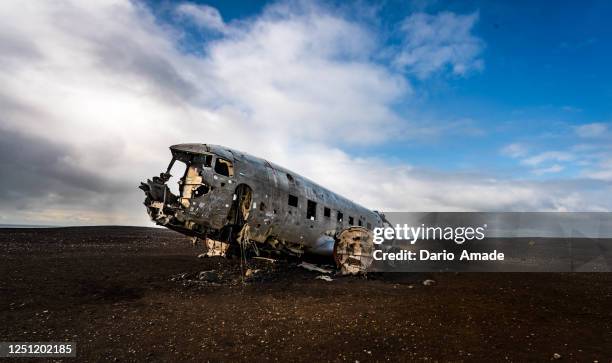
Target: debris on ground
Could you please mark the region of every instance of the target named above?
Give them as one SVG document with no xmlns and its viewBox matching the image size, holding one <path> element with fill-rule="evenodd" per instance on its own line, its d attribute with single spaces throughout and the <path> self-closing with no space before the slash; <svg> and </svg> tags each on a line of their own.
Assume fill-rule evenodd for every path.
<svg viewBox="0 0 612 363">
<path fill-rule="evenodd" d="M 201 271 L 198 275 L 198 280 L 210 282 L 219 282 L 220 280 L 219 274 L 215 271 L 213 270 L 209 270 L 211 271 Z"/>
<path fill-rule="evenodd" d="M 286 274 L 301 270 L 296 263 L 291 263 L 287 261 L 278 260 L 274 263 L 260 259 L 251 259 L 244 265 L 239 264 L 235 261 L 224 259 L 217 257 L 212 257 L 198 263 L 215 268 L 201 269 L 177 274 L 170 277 L 170 281 L 176 282 L 185 287 L 198 289 L 213 286 L 241 286 L 248 282 L 249 283 L 264 281 L 271 281 L 280 278 Z"/>
<path fill-rule="evenodd" d="M 330 274 L 334 271 L 327 269 L 325 269 L 313 264 L 307 262 L 303 262 L 298 265 L 298 266 L 306 269 L 312 271 L 328 274 Z"/>
<path fill-rule="evenodd" d="M 556 353 L 554 353 L 552 357 L 555 361 L 556 360 L 561 359 L 562 356 L 560 354 Z"/>
<path fill-rule="evenodd" d="M 330 276 L 326 275 L 320 275 L 315 278 L 316 279 L 318 279 L 323 280 L 328 282 L 332 282 L 333 280 Z"/>
<path fill-rule="evenodd" d="M 276 261 L 275 259 L 264 257 L 258 256 L 252 257 L 254 259 L 264 260 L 269 262 L 271 263 L 275 263 Z"/>
<path fill-rule="evenodd" d="M 422 282 L 422 284 L 425 286 L 432 286 L 436 284 L 436 281 L 431 279 L 427 279 Z"/>
<path fill-rule="evenodd" d="M 261 270 L 257 269 L 249 269 L 251 268 L 247 269 L 245 273 L 245 277 L 250 277 L 254 275 L 255 274 Z"/>
</svg>

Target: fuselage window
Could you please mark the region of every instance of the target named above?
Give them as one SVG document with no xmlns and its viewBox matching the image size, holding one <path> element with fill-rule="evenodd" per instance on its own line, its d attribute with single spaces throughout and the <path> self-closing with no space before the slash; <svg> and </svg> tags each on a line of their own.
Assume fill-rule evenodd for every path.
<svg viewBox="0 0 612 363">
<path fill-rule="evenodd" d="M 331 211 L 330 208 L 326 207 L 324 207 L 324 217 L 328 217 L 328 219 L 331 215 Z"/>
<path fill-rule="evenodd" d="M 288 199 L 288 204 L 289 206 L 298 207 L 298 197 L 297 197 L 293 195 L 289 194 Z"/>
<path fill-rule="evenodd" d="M 233 165 L 230 161 L 219 158 L 217 158 L 214 169 L 217 174 L 229 177 L 233 177 Z"/>
<path fill-rule="evenodd" d="M 353 225 L 354 224 L 354 220 L 352 216 L 349 216 L 348 219 L 348 223 L 349 225 Z"/>
<path fill-rule="evenodd" d="M 204 155 L 203 160 L 203 166 L 206 167 L 211 167 L 212 165 L 212 155 Z"/>
<path fill-rule="evenodd" d="M 337 222 L 341 222 L 339 223 L 343 222 L 343 213 L 340 211 L 338 211 L 337 214 Z"/>
<path fill-rule="evenodd" d="M 309 200 L 307 200 L 307 213 L 306 218 L 310 220 L 315 220 L 316 218 L 316 211 L 317 203 L 313 201 Z"/>
</svg>

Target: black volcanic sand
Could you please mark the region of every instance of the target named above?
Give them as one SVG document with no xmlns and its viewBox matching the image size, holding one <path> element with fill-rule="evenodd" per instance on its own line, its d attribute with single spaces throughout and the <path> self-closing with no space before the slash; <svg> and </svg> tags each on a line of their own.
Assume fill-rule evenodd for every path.
<svg viewBox="0 0 612 363">
<path fill-rule="evenodd" d="M 560 361 L 612 362 L 612 273 L 539 274 L 531 273 L 392 274 L 363 277 L 337 277 L 331 282 L 315 279 L 318 274 L 300 268 L 292 261 L 250 261 L 250 269 L 260 269 L 243 284 L 240 278 L 240 261 L 215 258 L 197 259 L 203 247 L 192 247 L 185 237 L 164 229 L 125 227 L 89 227 L 48 229 L 0 229 L 0 341 L 77 341 L 78 361 L 188 360 L 207 361 L 387 361 L 551 361 L 558 353 Z M 216 270 L 204 280 L 198 280 L 199 271 Z M 421 285 L 426 278 L 438 282 L 432 286 Z"/>
</svg>

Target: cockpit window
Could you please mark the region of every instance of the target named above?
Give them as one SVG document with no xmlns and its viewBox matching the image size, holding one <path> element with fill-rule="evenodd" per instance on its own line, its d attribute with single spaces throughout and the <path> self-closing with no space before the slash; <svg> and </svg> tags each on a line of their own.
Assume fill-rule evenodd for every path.
<svg viewBox="0 0 612 363">
<path fill-rule="evenodd" d="M 204 155 L 203 158 L 203 166 L 206 167 L 211 167 L 212 165 L 212 155 Z"/>
<path fill-rule="evenodd" d="M 224 176 L 231 177 L 233 176 L 233 164 L 229 161 L 224 159 L 218 158 L 217 157 L 214 169 L 216 173 L 217 173 Z"/>
</svg>

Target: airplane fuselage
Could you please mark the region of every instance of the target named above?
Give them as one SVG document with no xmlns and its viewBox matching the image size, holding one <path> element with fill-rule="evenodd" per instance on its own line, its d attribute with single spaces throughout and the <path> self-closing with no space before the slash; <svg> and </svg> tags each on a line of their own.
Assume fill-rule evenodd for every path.
<svg viewBox="0 0 612 363">
<path fill-rule="evenodd" d="M 297 251 L 317 253 L 326 255 L 332 253 L 334 236 L 349 226 L 361 226 L 369 230 L 382 224 L 381 216 L 335 193 L 298 174 L 267 161 L 239 151 L 216 145 L 200 144 L 181 144 L 170 147 L 173 158 L 166 172 L 141 186 L 147 195 L 146 206 L 151 217 L 156 223 L 178 231 L 187 235 L 218 240 L 229 240 L 240 233 L 248 233 L 248 240 Z M 176 162 L 186 163 L 186 170 L 179 182 L 179 195 L 172 194 L 166 184 L 170 177 L 170 171 Z"/>
</svg>

